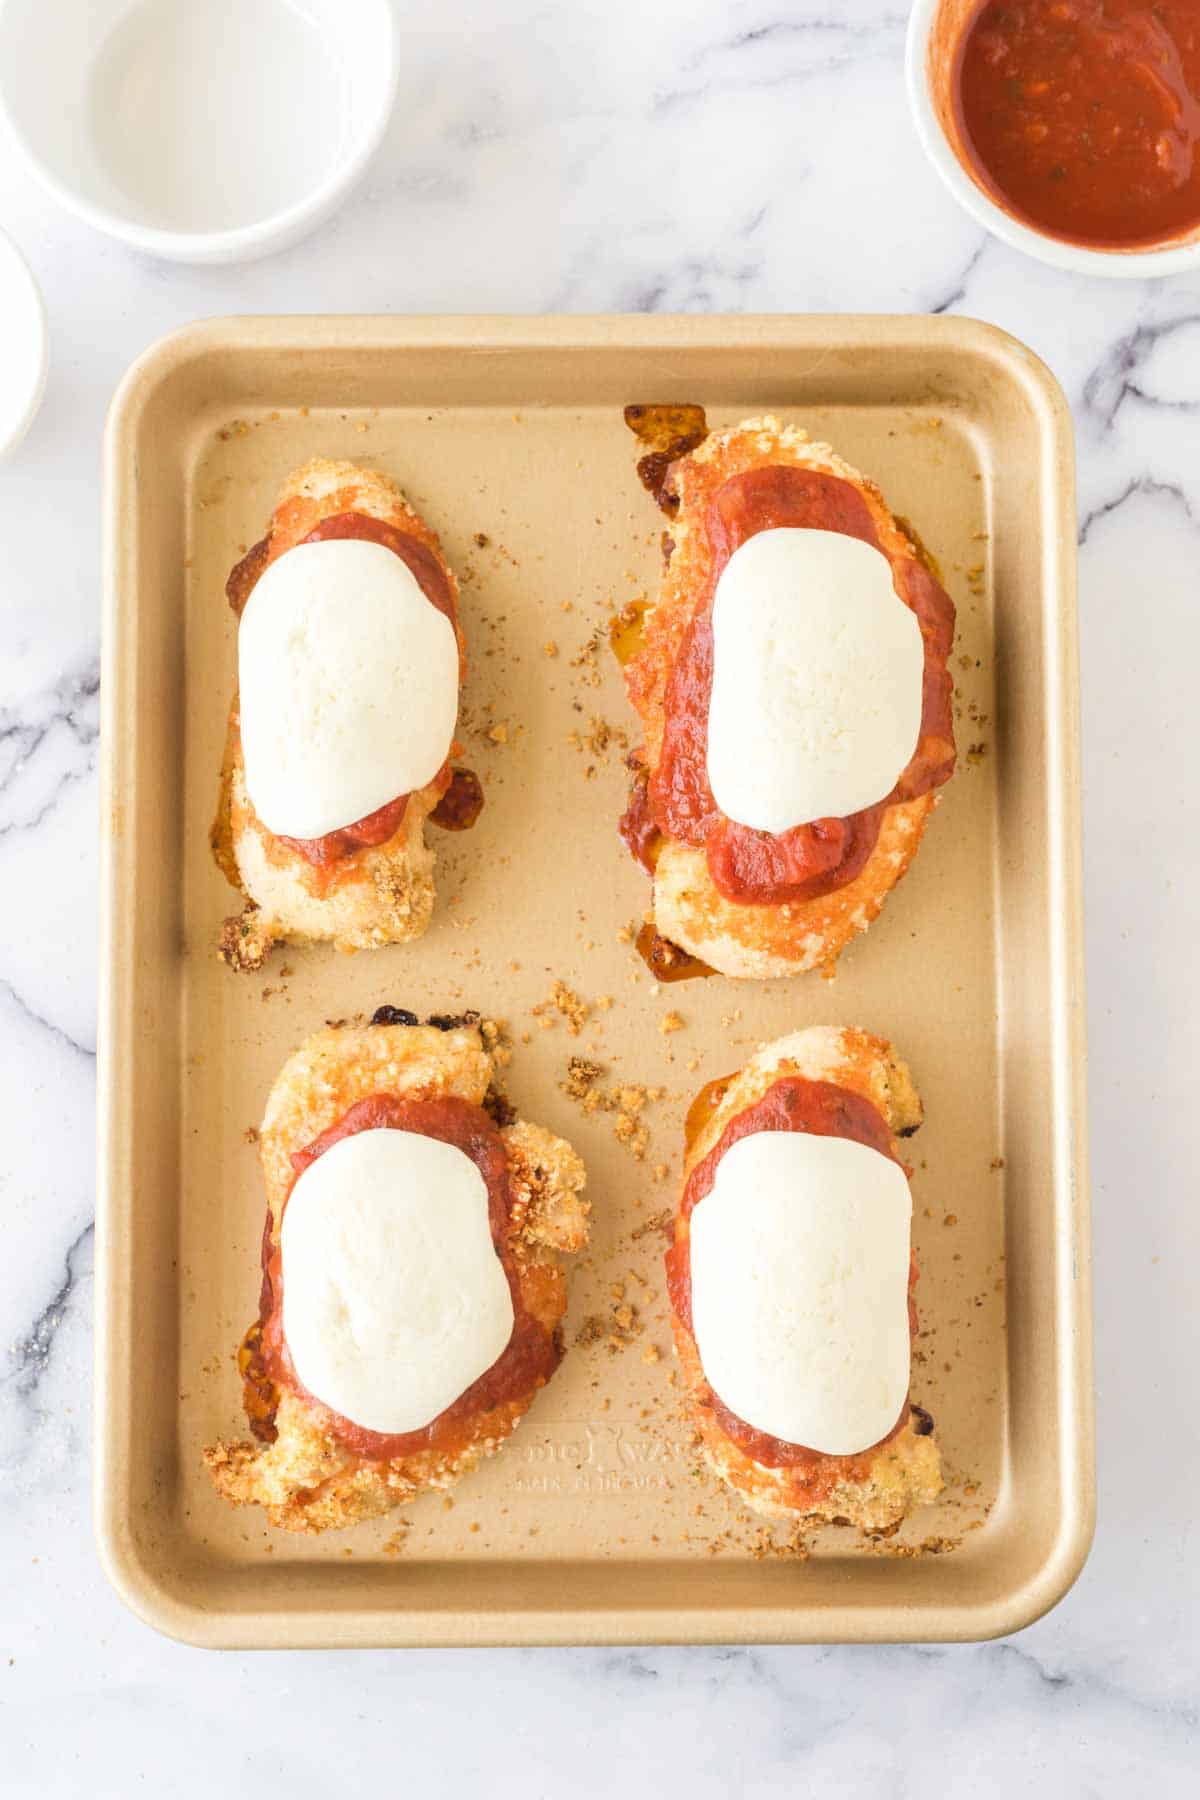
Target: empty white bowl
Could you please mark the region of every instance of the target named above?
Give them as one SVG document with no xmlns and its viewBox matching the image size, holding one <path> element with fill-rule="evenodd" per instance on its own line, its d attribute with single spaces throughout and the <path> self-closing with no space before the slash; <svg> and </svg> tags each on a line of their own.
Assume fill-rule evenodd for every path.
<svg viewBox="0 0 1200 1800">
<path fill-rule="evenodd" d="M 927 156 L 955 198 L 976 221 L 1006 243 L 1047 264 L 1077 273 L 1140 279 L 1200 268 L 1200 238 L 1196 234 L 1167 246 L 1116 250 L 1092 248 L 1049 236 L 1005 211 L 979 184 L 962 161 L 948 132 L 938 100 L 949 88 L 949 59 L 958 31 L 974 12 L 973 0 L 913 0 L 906 43 L 906 75 L 909 103 L 920 139 Z"/>
<path fill-rule="evenodd" d="M 397 71 L 394 25 L 390 0 L 4 0 L 0 9 L 0 107 L 40 179 L 61 202 L 92 225 L 143 251 L 178 261 L 225 262 L 252 258 L 291 244 L 331 213 L 362 173 L 383 136 L 393 104 Z"/>
</svg>

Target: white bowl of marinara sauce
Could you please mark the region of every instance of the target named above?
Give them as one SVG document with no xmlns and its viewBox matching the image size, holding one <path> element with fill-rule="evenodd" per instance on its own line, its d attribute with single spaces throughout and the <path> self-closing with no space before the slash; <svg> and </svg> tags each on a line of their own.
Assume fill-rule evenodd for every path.
<svg viewBox="0 0 1200 1800">
<path fill-rule="evenodd" d="M 957 201 L 980 225 L 1011 246 L 1047 264 L 1078 273 L 1133 279 L 1166 275 L 1200 268 L 1200 215 L 1152 243 L 1099 244 L 1080 242 L 1021 216 L 1019 206 L 1010 205 L 973 152 L 957 100 L 959 56 L 967 34 L 981 23 L 982 0 L 915 0 L 910 13 L 906 47 L 906 78 L 909 104 L 920 141 L 932 165 Z M 1042 102 L 1049 117 L 1058 101 L 1111 101 L 1116 88 L 1135 77 L 1134 63 L 1154 52 L 1155 45 L 1131 42 L 1129 56 L 1119 59 L 1107 74 L 1099 64 L 1091 70 L 1089 91 L 1079 93 L 1080 77 L 1072 76 L 1073 95 L 1056 94 L 1053 82 L 1029 84 L 1046 89 Z M 1059 9 L 1070 21 L 1089 11 L 1104 14 L 1099 0 L 1090 6 L 1041 7 L 1041 24 L 1053 23 L 1053 13 Z M 1016 30 L 1038 8 L 1005 8 L 1010 28 Z M 1043 129 L 1031 106 L 1026 124 L 1030 131 Z M 1156 20 L 1151 28 L 1169 35 L 1168 25 Z M 1147 111 L 1152 88 L 1141 87 L 1137 95 L 1147 97 Z M 1170 97 L 1166 95 L 1164 117 L 1169 123 Z"/>
</svg>

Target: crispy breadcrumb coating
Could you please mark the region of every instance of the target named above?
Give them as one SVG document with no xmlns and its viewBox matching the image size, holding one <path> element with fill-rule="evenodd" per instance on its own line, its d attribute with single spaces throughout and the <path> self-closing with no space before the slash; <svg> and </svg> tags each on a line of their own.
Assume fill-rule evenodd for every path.
<svg viewBox="0 0 1200 1800">
<path fill-rule="evenodd" d="M 212 840 L 214 854 L 226 877 L 248 897 L 243 912 L 226 920 L 218 944 L 220 956 L 235 970 L 257 970 L 277 942 L 331 941 L 346 951 L 415 939 L 427 929 L 434 903 L 434 854 L 425 841 L 424 823 L 445 787 L 441 778 L 409 796 L 401 826 L 385 844 L 357 849 L 328 872 L 316 868 L 293 847 L 269 831 L 255 813 L 246 789 L 236 693 L 231 710 Z M 286 479 L 260 556 L 251 553 L 259 570 L 301 541 L 323 520 L 352 510 L 390 524 L 428 547 L 441 563 L 456 602 L 458 586 L 442 557 L 438 539 L 388 477 L 348 463 L 315 458 Z M 464 638 L 457 625 L 461 661 Z"/>
<path fill-rule="evenodd" d="M 834 1481 L 803 1468 L 769 1467 L 758 1463 L 726 1435 L 708 1402 L 709 1391 L 692 1332 L 673 1314 L 676 1347 L 704 1457 L 716 1474 L 760 1514 L 814 1522 L 843 1521 L 874 1531 L 890 1529 L 941 1492 L 940 1456 L 928 1415 L 914 1406 L 900 1432 L 872 1453 L 828 1460 L 840 1468 Z M 860 1095 L 876 1106 L 895 1138 L 910 1136 L 922 1122 L 922 1106 L 908 1069 L 885 1041 L 860 1030 L 813 1027 L 781 1039 L 763 1049 L 732 1078 L 719 1103 L 687 1149 L 682 1184 L 717 1143 L 731 1119 L 759 1101 L 777 1080 L 790 1075 L 830 1082 Z"/>
<path fill-rule="evenodd" d="M 431 1449 L 383 1462 L 370 1460 L 343 1445 L 330 1426 L 330 1414 L 317 1402 L 291 1391 L 280 1391 L 274 1417 L 274 1441 L 217 1442 L 203 1453 L 219 1493 L 236 1504 L 260 1504 L 276 1527 L 310 1533 L 351 1525 L 407 1503 L 428 1490 L 449 1488 L 503 1444 L 535 1398 L 536 1386 L 516 1398 L 468 1417 L 453 1454 Z M 258 1148 L 267 1193 L 269 1242 L 277 1245 L 286 1198 L 295 1176 L 290 1155 L 310 1144 L 360 1100 L 382 1093 L 412 1099 L 454 1096 L 482 1106 L 493 1078 L 493 1062 L 476 1023 L 449 1029 L 391 1024 L 329 1028 L 310 1038 L 285 1064 L 268 1097 Z M 508 1240 L 525 1308 L 551 1333 L 557 1332 L 567 1304 L 562 1259 L 587 1243 L 587 1206 L 583 1162 L 567 1143 L 541 1127 L 518 1120 L 499 1131 L 507 1154 L 512 1207 Z"/>
<path fill-rule="evenodd" d="M 652 917 L 659 934 L 720 972 L 735 978 L 769 978 L 831 965 L 849 942 L 875 919 L 888 894 L 908 869 L 938 798 L 934 791 L 888 808 L 870 858 L 858 876 L 844 886 L 815 899 L 767 905 L 728 900 L 713 883 L 704 849 L 664 837 L 653 875 Z M 733 477 L 759 467 L 789 464 L 820 470 L 852 483 L 864 498 L 884 552 L 915 557 L 919 554 L 895 520 L 877 487 L 824 444 L 811 442 L 806 432 L 768 415 L 710 435 L 671 465 L 670 482 L 680 501 L 669 530 L 672 547 L 658 598 L 646 613 L 643 644 L 624 670 L 629 696 L 643 722 L 647 768 L 656 768 L 664 742 L 666 689 L 700 593 L 705 593 L 711 577 L 712 551 L 703 523 L 711 498 Z"/>
</svg>

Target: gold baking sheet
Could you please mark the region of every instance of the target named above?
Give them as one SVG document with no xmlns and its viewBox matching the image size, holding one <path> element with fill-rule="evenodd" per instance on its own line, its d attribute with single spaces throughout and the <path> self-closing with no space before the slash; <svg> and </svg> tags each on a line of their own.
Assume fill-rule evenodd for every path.
<svg viewBox="0 0 1200 1800">
<path fill-rule="evenodd" d="M 1072 448 L 1062 393 L 1029 351 L 991 328 L 955 318 L 268 319 L 197 324 L 153 346 L 129 373 L 113 405 L 106 446 L 101 1163 L 95 1512 L 103 1561 L 128 1603 L 163 1631 L 213 1646 L 941 1639 L 996 1635 L 1029 1621 L 1065 1592 L 1087 1553 L 1093 1506 L 1080 911 Z M 912 871 L 830 982 L 815 974 L 760 985 L 714 979 L 657 989 L 627 939 L 648 889 L 614 833 L 634 724 L 604 632 L 611 611 L 655 585 L 661 520 L 637 484 L 621 407 L 628 401 L 702 401 L 716 425 L 769 409 L 829 441 L 873 478 L 936 554 L 958 608 L 959 764 Z M 243 1430 L 233 1349 L 256 1307 L 263 1194 L 249 1133 L 280 1063 L 310 1030 L 387 1002 L 423 1013 L 472 1007 L 505 1023 L 513 1054 L 503 1078 L 518 1111 L 573 1140 L 588 1163 L 593 1245 L 574 1273 L 565 1362 L 505 1451 L 454 1492 L 350 1532 L 298 1540 L 217 1499 L 199 1459 L 202 1444 Z M 935 1414 L 948 1482 L 944 1498 L 887 1541 L 766 1526 L 699 1472 L 674 1385 L 657 1220 L 673 1203 L 688 1098 L 766 1039 L 809 1023 L 856 1023 L 891 1038 L 914 1068 L 928 1120 L 912 1144 L 920 1318 L 913 1397 Z M 212 953 L 219 921 L 238 904 L 207 850 L 236 641 L 222 586 L 231 562 L 261 534 L 286 472 L 315 454 L 375 464 L 395 477 L 438 531 L 462 580 L 470 659 L 463 733 L 488 802 L 473 832 L 440 834 L 437 915 L 421 942 L 348 958 L 325 948 L 279 950 L 260 975 L 236 977 Z M 586 1112 L 563 1088 L 571 1055 L 601 1065 L 600 1088 L 663 1088 L 634 1121 L 648 1132 L 640 1160 L 616 1111 Z M 589 1008 L 578 1034 L 547 1001 L 560 980 Z"/>
</svg>

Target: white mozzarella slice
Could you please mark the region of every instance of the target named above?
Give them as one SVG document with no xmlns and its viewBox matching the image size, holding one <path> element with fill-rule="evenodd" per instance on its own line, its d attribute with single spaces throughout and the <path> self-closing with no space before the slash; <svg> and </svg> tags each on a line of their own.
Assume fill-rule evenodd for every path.
<svg viewBox="0 0 1200 1800">
<path fill-rule="evenodd" d="M 405 1433 L 426 1426 L 463 1394 L 502 1355 L 513 1330 L 514 1312 L 508 1281 L 490 1236 L 487 1186 L 475 1163 L 455 1145 L 404 1130 L 372 1129 L 341 1139 L 300 1175 L 287 1202 L 281 1232 L 284 1334 L 300 1381 L 318 1400 L 362 1427 L 382 1433 Z"/>
<path fill-rule="evenodd" d="M 718 1162 L 713 1188 L 692 1211 L 690 1244 L 693 1330 L 706 1379 L 727 1408 L 757 1430 L 826 1454 L 851 1455 L 878 1443 L 895 1426 L 910 1385 L 910 1345 L 908 1310 L 911 1198 L 904 1171 L 882 1153 L 847 1139 L 794 1132 L 762 1132 L 736 1140 Z"/>
<path fill-rule="evenodd" d="M 430 602 L 404 561 L 389 548 L 366 540 L 338 539 L 298 545 L 269 564 L 250 595 L 239 628 L 239 686 L 242 747 L 248 796 L 260 820 L 275 834 L 311 839 L 351 824 L 434 779 L 447 758 L 457 718 L 459 669 L 456 637 L 449 619 Z"/>
<path fill-rule="evenodd" d="M 736 550 L 719 577 L 713 603 L 713 673 L 708 721 L 707 766 L 714 799 L 728 819 L 774 835 L 824 817 L 845 817 L 885 799 L 914 753 L 919 738 L 925 651 L 918 619 L 894 591 L 890 564 L 880 551 L 853 536 L 819 529 L 779 528 L 756 533 Z"/>
</svg>

